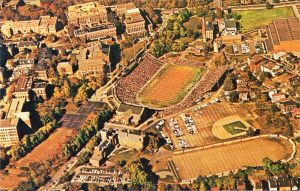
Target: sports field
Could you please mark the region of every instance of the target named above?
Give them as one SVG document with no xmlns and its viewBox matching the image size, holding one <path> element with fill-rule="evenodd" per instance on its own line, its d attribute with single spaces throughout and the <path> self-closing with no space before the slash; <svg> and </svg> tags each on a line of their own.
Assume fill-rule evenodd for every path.
<svg viewBox="0 0 300 191">
<path fill-rule="evenodd" d="M 215 122 L 212 128 L 213 135 L 220 139 L 227 139 L 236 137 L 241 136 L 246 134 L 248 129 L 252 126 L 246 121 L 238 115 L 231 115 L 220 119 Z"/>
<path fill-rule="evenodd" d="M 237 121 L 230 123 L 223 126 L 225 130 L 231 134 L 237 134 L 245 131 L 246 129 L 247 131 L 247 127 L 240 121 Z"/>
<path fill-rule="evenodd" d="M 176 167 L 177 171 L 179 175 L 182 180 L 188 180 L 196 178 L 200 175 L 204 176 L 227 172 L 242 168 L 245 166 L 258 166 L 262 164 L 263 158 L 268 157 L 275 161 L 288 158 L 292 152 L 292 145 L 287 141 L 282 139 L 276 138 L 257 138 L 257 139 L 240 142 L 227 145 L 220 146 L 208 149 L 201 150 L 189 152 L 182 154 L 173 155 L 172 160 Z"/>
<path fill-rule="evenodd" d="M 138 100 L 145 105 L 155 108 L 162 108 L 166 107 L 171 106 L 180 102 L 187 94 L 198 81 L 201 77 L 203 70 L 202 68 L 172 64 L 168 64 L 154 77 L 138 95 Z"/>
<path fill-rule="evenodd" d="M 242 31 L 246 32 L 269 24 L 270 23 L 274 20 L 277 19 L 285 18 L 294 17 L 294 13 L 292 7 L 279 7 L 281 8 L 266 9 L 246 10 L 242 10 L 236 11 L 240 16 L 241 14 L 241 18 L 240 22 L 242 26 Z"/>
</svg>

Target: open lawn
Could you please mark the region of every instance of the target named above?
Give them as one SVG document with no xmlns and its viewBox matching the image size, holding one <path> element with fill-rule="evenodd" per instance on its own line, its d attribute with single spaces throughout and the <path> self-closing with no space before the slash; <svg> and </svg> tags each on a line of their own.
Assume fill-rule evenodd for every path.
<svg viewBox="0 0 300 191">
<path fill-rule="evenodd" d="M 258 166 L 262 164 L 263 158 L 268 157 L 275 161 L 288 158 L 292 153 L 292 145 L 287 141 L 282 139 L 276 138 L 269 138 L 259 138 L 236 143 L 216 147 L 202 150 L 187 152 L 183 154 L 177 154 L 172 157 L 172 160 L 176 166 L 177 172 L 182 180 L 188 180 L 196 178 L 200 175 L 204 176 L 227 172 L 242 168 L 245 166 Z"/>
<path fill-rule="evenodd" d="M 194 67 L 171 64 L 167 64 L 146 86 L 141 91 L 138 96 L 138 99 L 144 104 L 150 107 L 157 108 L 161 108 L 171 106 L 180 102 L 188 93 L 196 83 L 200 80 L 203 70 L 204 69 Z"/>
<path fill-rule="evenodd" d="M 275 19 L 285 18 L 294 17 L 294 13 L 292 7 L 279 7 L 281 8 L 266 9 L 246 10 L 242 10 L 236 11 L 240 16 L 241 14 L 241 18 L 240 22 L 242 26 L 242 31 L 246 32 L 266 25 L 270 23 Z"/>
</svg>

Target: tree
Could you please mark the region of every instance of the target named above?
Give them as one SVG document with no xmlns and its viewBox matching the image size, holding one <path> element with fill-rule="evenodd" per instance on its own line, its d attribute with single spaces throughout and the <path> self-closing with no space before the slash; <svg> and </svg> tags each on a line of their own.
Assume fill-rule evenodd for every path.
<svg viewBox="0 0 300 191">
<path fill-rule="evenodd" d="M 237 102 L 238 100 L 238 93 L 235 91 L 234 91 L 229 94 L 229 98 L 230 102 Z"/>
<path fill-rule="evenodd" d="M 63 84 L 62 90 L 65 96 L 69 98 L 70 96 L 71 98 L 71 88 L 69 83 L 66 79 L 66 81 L 64 81 L 64 86 Z"/>
<path fill-rule="evenodd" d="M 267 1 L 266 4 L 266 9 L 272 9 L 273 7 L 274 6 Z"/>
<path fill-rule="evenodd" d="M 143 186 L 148 184 L 147 181 L 147 175 L 144 170 L 143 167 L 143 166 L 140 161 L 134 161 L 129 165 L 127 169 L 128 169 L 130 176 L 131 181 L 133 185 Z"/>
<path fill-rule="evenodd" d="M 227 91 L 231 91 L 235 89 L 234 78 L 234 76 L 232 75 L 230 75 L 225 79 L 224 84 L 224 90 Z"/>
</svg>

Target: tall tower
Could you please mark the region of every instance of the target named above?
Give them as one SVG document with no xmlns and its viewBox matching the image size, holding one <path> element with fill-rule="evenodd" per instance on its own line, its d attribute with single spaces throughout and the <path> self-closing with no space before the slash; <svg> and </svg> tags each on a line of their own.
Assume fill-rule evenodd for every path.
<svg viewBox="0 0 300 191">
<path fill-rule="evenodd" d="M 203 42 L 206 42 L 207 37 L 206 36 L 206 24 L 205 17 L 203 17 L 202 20 L 202 32 Z"/>
</svg>

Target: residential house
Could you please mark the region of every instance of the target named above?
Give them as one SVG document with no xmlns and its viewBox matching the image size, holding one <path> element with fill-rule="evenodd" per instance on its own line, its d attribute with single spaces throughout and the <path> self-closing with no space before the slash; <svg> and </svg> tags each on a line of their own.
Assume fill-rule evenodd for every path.
<svg viewBox="0 0 300 191">
<path fill-rule="evenodd" d="M 271 102 L 273 103 L 277 103 L 285 99 L 286 97 L 286 95 L 282 93 L 275 93 L 270 96 L 271 98 Z"/>
<path fill-rule="evenodd" d="M 283 113 L 290 113 L 297 105 L 297 103 L 295 101 L 287 99 L 283 99 L 285 100 L 281 100 L 278 104 L 279 109 L 280 108 Z"/>
</svg>

